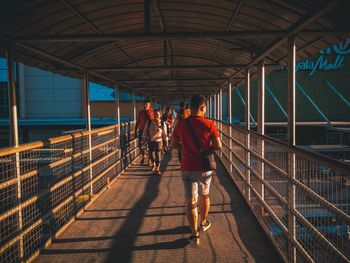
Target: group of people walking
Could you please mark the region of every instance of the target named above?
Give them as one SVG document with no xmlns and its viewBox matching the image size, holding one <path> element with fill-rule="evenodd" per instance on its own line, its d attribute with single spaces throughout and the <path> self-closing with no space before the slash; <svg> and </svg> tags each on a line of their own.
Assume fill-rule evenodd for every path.
<svg viewBox="0 0 350 263">
<path fill-rule="evenodd" d="M 157 175 L 161 175 L 160 167 L 162 152 L 172 149 L 177 149 L 179 158 L 186 203 L 186 212 L 188 221 L 191 228 L 191 235 L 188 240 L 190 242 L 198 245 L 200 242 L 199 231 L 206 231 L 211 227 L 211 223 L 207 218 L 210 206 L 209 192 L 212 179 L 215 173 L 215 161 L 213 153 L 221 148 L 221 143 L 218 131 L 214 123 L 205 117 L 206 111 L 206 100 L 204 96 L 200 95 L 195 95 L 192 99 L 190 105 L 180 103 L 180 109 L 175 116 L 173 109 L 169 105 L 162 116 L 160 110 L 154 110 L 149 100 L 144 102 L 144 109 L 139 112 L 136 124 L 135 132 L 138 138 L 141 155 L 141 165 L 145 164 L 145 160 L 146 148 L 148 148 L 148 164 L 152 167 L 152 171 Z M 200 219 L 198 216 L 198 207 L 200 211 Z"/>
<path fill-rule="evenodd" d="M 146 100 L 144 103 L 144 109 L 139 112 L 136 123 L 135 134 L 138 138 L 139 146 L 141 154 L 141 164 L 142 166 L 145 162 L 146 149 L 148 149 L 148 160 L 147 165 L 151 165 L 151 170 L 157 175 L 161 175 L 160 166 L 162 152 L 168 151 L 171 135 L 173 130 L 173 126 L 175 121 L 174 110 L 169 106 L 167 107 L 163 115 L 162 114 L 160 109 L 156 110 L 153 109 L 150 101 Z"/>
</svg>

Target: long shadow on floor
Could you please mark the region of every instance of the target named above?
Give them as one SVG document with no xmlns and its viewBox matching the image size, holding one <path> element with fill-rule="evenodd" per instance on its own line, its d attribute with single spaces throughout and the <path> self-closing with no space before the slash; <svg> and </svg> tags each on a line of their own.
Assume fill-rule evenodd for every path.
<svg viewBox="0 0 350 263">
<path fill-rule="evenodd" d="M 217 160 L 219 170 L 223 173 L 216 177 L 229 196 L 231 201 L 231 208 L 237 224 L 238 233 L 246 248 L 254 258 L 258 262 L 283 262 L 280 256 L 276 250 L 273 246 L 272 242 L 267 238 L 263 232 L 263 230 L 249 208 L 241 194 L 228 174 L 225 169 L 221 162 Z"/>
<path fill-rule="evenodd" d="M 114 234 L 115 239 L 111 248 L 108 253 L 107 262 L 114 262 L 128 262 L 132 262 L 132 254 L 134 250 L 167 249 L 172 249 L 185 246 L 184 240 L 177 240 L 170 242 L 145 246 L 134 246 L 138 233 L 148 209 L 152 203 L 157 197 L 159 193 L 159 186 L 161 178 L 160 176 L 150 176 L 144 190 L 144 194 L 142 196 L 131 209 L 119 231 Z M 165 154 L 162 163 L 162 167 L 167 167 L 171 159 L 171 154 Z M 182 230 L 177 229 L 173 230 L 167 230 L 171 233 L 175 231 L 184 231 Z"/>
</svg>

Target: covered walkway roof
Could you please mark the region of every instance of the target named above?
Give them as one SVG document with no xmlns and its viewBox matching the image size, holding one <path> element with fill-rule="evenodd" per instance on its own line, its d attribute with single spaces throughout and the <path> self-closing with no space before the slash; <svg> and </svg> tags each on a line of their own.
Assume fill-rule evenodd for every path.
<svg viewBox="0 0 350 263">
<path fill-rule="evenodd" d="M 21 1 L 21 4 L 7 3 L 1 5 L 0 45 L 6 47 L 9 41 L 13 41 L 17 60 L 33 66 L 70 76 L 82 78 L 84 72 L 89 72 L 92 80 L 112 86 L 117 83 L 124 87 L 134 88 L 137 93 L 150 96 L 161 101 L 168 101 L 180 98 L 188 98 L 199 90 L 206 95 L 211 94 L 230 80 L 236 86 L 244 79 L 244 69 L 253 66 L 263 58 L 268 72 L 280 65 L 286 65 L 287 49 L 285 44 L 287 36 L 297 35 L 298 58 L 302 59 L 311 55 L 339 40 L 349 33 L 348 1 L 280 1 L 272 0 L 264 1 L 250 0 L 222 1 L 183 1 L 135 0 L 113 1 L 61 0 L 57 1 L 37 0 L 35 1 Z"/>
</svg>

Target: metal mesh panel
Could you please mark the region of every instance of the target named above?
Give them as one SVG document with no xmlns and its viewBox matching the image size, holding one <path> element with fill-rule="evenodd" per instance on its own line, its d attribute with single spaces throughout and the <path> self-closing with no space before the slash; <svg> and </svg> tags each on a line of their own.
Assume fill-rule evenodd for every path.
<svg viewBox="0 0 350 263">
<path fill-rule="evenodd" d="M 18 262 L 31 258 L 46 241 L 75 217 L 78 212 L 91 200 L 92 194 L 96 194 L 105 189 L 108 183 L 114 178 L 138 156 L 137 143 L 132 134 L 134 124 L 122 124 L 121 129 L 121 137 L 118 136 L 118 126 L 112 126 L 91 131 L 51 139 L 47 142 L 39 142 L 15 149 L 5 150 L 0 150 L 0 245 L 1 261 L 8 262 Z M 90 158 L 89 139 L 91 135 L 91 163 Z"/>
<path fill-rule="evenodd" d="M 231 135 L 228 123 L 215 122 L 220 129 L 223 145 L 222 152 L 219 156 L 229 172 L 231 163 L 233 169 L 231 175 L 258 219 L 285 260 L 293 256 L 293 250 L 296 249 L 295 258 L 297 262 L 308 262 L 312 260 L 316 262 L 328 262 L 331 257 L 336 262 L 350 261 L 350 224 L 349 209 L 350 191 L 349 166 L 312 153 L 307 152 L 295 147 L 291 147 L 284 143 L 231 125 Z"/>
</svg>

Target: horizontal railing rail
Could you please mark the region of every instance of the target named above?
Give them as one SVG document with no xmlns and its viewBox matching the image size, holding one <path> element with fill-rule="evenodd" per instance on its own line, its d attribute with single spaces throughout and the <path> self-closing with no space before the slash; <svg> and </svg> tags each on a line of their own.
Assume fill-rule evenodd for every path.
<svg viewBox="0 0 350 263">
<path fill-rule="evenodd" d="M 223 147 L 218 155 L 258 220 L 286 262 L 325 262 L 331 259 L 335 262 L 350 262 L 350 165 L 295 146 L 291 146 L 284 142 L 220 121 L 214 120 L 219 130 L 223 143 Z"/>
<path fill-rule="evenodd" d="M 117 178 L 138 155 L 137 142 L 133 133 L 135 122 L 118 125 L 114 125 L 53 138 L 48 140 L 24 144 L 17 147 L 0 148 L 0 261 L 9 262 L 30 262 L 37 256 L 41 248 L 50 243 L 52 239 L 58 234 L 113 180 Z"/>
</svg>

